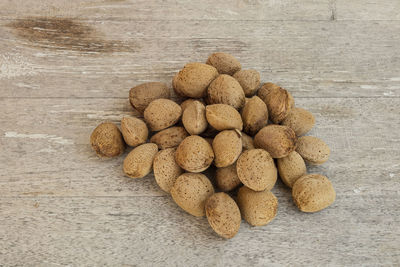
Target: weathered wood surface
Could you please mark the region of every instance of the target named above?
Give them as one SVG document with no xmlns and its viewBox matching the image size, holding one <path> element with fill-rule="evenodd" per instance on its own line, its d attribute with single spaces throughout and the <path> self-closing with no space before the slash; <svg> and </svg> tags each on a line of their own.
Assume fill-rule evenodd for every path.
<svg viewBox="0 0 400 267">
<path fill-rule="evenodd" d="M 0 97 L 126 97 L 126 91 L 134 85 L 142 82 L 155 80 L 170 83 L 174 73 L 189 61 L 205 61 L 210 52 L 222 49 L 233 54 L 239 58 L 245 68 L 254 68 L 261 72 L 263 80 L 281 83 L 293 93 L 294 97 L 375 97 L 400 96 L 399 75 L 400 61 L 399 53 L 400 33 L 400 24 L 396 21 L 376 21 L 372 22 L 344 21 L 331 22 L 327 21 L 281 21 L 277 22 L 251 21 L 237 21 L 222 23 L 218 21 L 189 21 L 184 23 L 172 21 L 107 21 L 89 23 L 63 19 L 41 19 L 34 19 L 0 21 L 0 48 L 2 52 L 0 59 L 2 84 Z"/>
<path fill-rule="evenodd" d="M 400 2 L 396 0 L 378 1 L 355 0 L 291 1 L 126 1 L 122 0 L 58 1 L 0 1 L 0 266 L 92 266 L 97 265 L 120 266 L 257 266 L 274 265 L 323 266 L 329 265 L 400 266 L 400 137 L 400 23 Z M 205 61 L 209 53 L 219 50 L 230 52 L 239 58 L 245 68 L 254 68 L 260 71 L 264 81 L 275 81 L 288 88 L 295 95 L 297 105 L 308 109 L 316 115 L 317 124 L 310 134 L 323 138 L 333 148 L 330 160 L 322 166 L 309 168 L 309 172 L 321 172 L 331 179 L 337 192 L 337 199 L 333 206 L 317 214 L 305 214 L 298 211 L 291 199 L 290 192 L 280 181 L 273 190 L 279 200 L 278 217 L 266 227 L 251 227 L 243 222 L 239 233 L 234 239 L 226 241 L 214 235 L 205 218 L 195 218 L 181 211 L 166 194 L 158 188 L 152 175 L 136 180 L 124 177 L 121 166 L 123 159 L 99 160 L 87 143 L 91 130 L 100 122 L 106 120 L 118 122 L 122 116 L 137 115 L 126 100 L 129 88 L 138 83 L 156 80 L 170 83 L 173 74 L 188 61 Z"/>
</svg>

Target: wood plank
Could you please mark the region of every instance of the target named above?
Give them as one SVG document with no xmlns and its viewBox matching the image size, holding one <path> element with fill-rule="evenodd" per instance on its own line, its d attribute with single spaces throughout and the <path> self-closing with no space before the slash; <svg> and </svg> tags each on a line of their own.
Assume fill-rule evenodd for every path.
<svg viewBox="0 0 400 267">
<path fill-rule="evenodd" d="M 0 154 L 0 196 L 7 197 L 23 196 L 30 197 L 39 195 L 52 196 L 160 196 L 165 195 L 157 186 L 152 176 L 137 180 L 124 177 L 121 166 L 124 156 L 110 160 L 99 160 L 89 145 L 89 134 L 100 121 L 110 120 L 118 123 L 121 117 L 134 114 L 127 100 L 121 99 L 1 99 L 0 104 L 2 110 L 0 136 L 1 151 L 6 151 Z M 357 192 L 363 192 L 369 195 L 383 195 L 400 191 L 400 185 L 394 181 L 400 176 L 400 156 L 398 152 L 400 141 L 398 136 L 400 121 L 399 98 L 389 99 L 347 99 L 301 98 L 296 100 L 297 106 L 307 108 L 316 115 L 317 125 L 310 134 L 322 138 L 333 149 L 329 162 L 321 166 L 310 168 L 310 172 L 321 172 L 331 178 L 339 194 L 353 195 Z"/>
<path fill-rule="evenodd" d="M 334 8 L 336 15 L 336 20 L 364 20 L 362 21 L 371 20 L 400 20 L 400 1 L 396 0 L 375 1 L 365 0 L 354 0 L 350 1 L 344 0 L 335 0 L 335 4 Z"/>
<path fill-rule="evenodd" d="M 19 18 L 29 16 L 38 16 L 65 17 L 83 19 L 110 20 L 222 20 L 329 20 L 331 17 L 331 9 L 330 0 L 282 0 L 244 1 L 240 0 L 216 1 L 209 0 L 201 1 L 146 0 L 84 0 L 58 1 L 48 0 L 37 1 L 31 0 L 15 0 L 11 2 L 7 1 L 0 1 L 0 18 Z"/>
<path fill-rule="evenodd" d="M 299 212 L 290 199 L 289 190 L 279 197 L 278 215 L 269 225 L 262 227 L 251 227 L 244 221 L 237 236 L 231 240 L 225 241 L 215 235 L 204 218 L 197 218 L 187 214 L 177 207 L 169 197 L 86 198 L 57 198 L 47 197 L 2 199 L 0 206 L 3 215 L 0 217 L 2 242 L 0 242 L 0 251 L 6 252 L 1 256 L 3 265 L 47 265 L 74 265 L 141 266 L 200 266 L 231 266 L 244 263 L 254 266 L 276 265 L 313 266 L 320 265 L 345 266 L 366 263 L 372 266 L 398 265 L 400 259 L 398 253 L 400 230 L 398 219 L 399 209 L 398 203 L 399 195 L 377 196 L 360 195 L 346 196 L 340 195 L 334 205 L 320 213 L 308 214 Z"/>
<path fill-rule="evenodd" d="M 144 81 L 163 81 L 169 84 L 174 74 L 186 63 L 192 61 L 204 61 L 211 52 L 220 50 L 231 53 L 238 57 L 245 68 L 254 68 L 261 72 L 263 81 L 274 81 L 289 89 L 295 97 L 377 97 L 400 96 L 399 76 L 400 62 L 399 54 L 400 46 L 400 23 L 384 21 L 372 22 L 278 22 L 236 21 L 222 24 L 217 21 L 191 21 L 183 23 L 169 22 L 124 22 L 84 23 L 73 21 L 54 21 L 50 20 L 47 33 L 37 28 L 38 24 L 43 27 L 43 21 L 2 21 L 0 28 L 0 80 L 2 85 L 0 89 L 0 97 L 127 97 L 129 88 Z"/>
</svg>

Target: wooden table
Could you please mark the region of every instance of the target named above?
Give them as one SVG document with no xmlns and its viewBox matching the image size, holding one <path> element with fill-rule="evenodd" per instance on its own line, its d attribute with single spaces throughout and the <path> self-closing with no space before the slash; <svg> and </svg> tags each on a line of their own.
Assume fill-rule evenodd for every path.
<svg viewBox="0 0 400 267">
<path fill-rule="evenodd" d="M 97 266 L 260 266 L 285 265 L 324 266 L 329 265 L 400 266 L 400 0 L 333 0 L 197 1 L 113 0 L 63 1 L 5 0 L 0 3 L 0 266 Z M 266 227 L 252 227 L 243 221 L 238 235 L 231 240 L 223 240 L 215 235 L 204 218 L 196 218 L 185 213 L 157 186 L 152 176 L 135 180 L 124 177 L 121 165 L 124 157 L 102 161 L 95 155 L 88 142 L 91 131 L 99 123 L 106 120 L 117 122 L 125 115 L 137 115 L 131 108 L 127 99 L 129 88 L 145 81 L 160 81 L 170 83 L 172 76 L 188 61 L 204 62 L 209 54 L 217 50 L 235 54 L 245 68 L 254 68 L 261 73 L 262 81 L 273 81 L 287 88 L 295 97 L 296 105 L 311 110 L 318 121 L 310 134 L 324 139 L 332 149 L 331 159 L 322 166 L 309 168 L 309 172 L 320 172 L 331 179 L 337 192 L 337 200 L 330 208 L 315 214 L 300 213 L 292 202 L 290 190 L 279 181 L 273 190 L 279 200 L 278 216 Z"/>
</svg>

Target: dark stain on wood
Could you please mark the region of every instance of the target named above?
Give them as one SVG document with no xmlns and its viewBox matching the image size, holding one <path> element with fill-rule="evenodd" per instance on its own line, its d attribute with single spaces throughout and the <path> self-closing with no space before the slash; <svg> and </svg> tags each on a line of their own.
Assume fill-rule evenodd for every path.
<svg viewBox="0 0 400 267">
<path fill-rule="evenodd" d="M 139 48 L 136 44 L 114 40 L 106 40 L 102 39 L 100 34 L 92 27 L 81 22 L 66 18 L 57 18 L 36 17 L 30 18 L 20 19 L 7 25 L 14 29 L 17 36 L 23 39 L 28 40 L 31 45 L 35 47 L 45 48 L 55 50 L 66 50 L 90 53 L 119 52 L 134 52 Z"/>
</svg>

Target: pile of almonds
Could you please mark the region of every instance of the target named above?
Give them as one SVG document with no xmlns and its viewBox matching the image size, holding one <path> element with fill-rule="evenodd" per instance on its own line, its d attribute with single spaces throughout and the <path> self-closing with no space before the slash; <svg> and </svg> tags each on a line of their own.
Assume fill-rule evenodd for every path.
<svg viewBox="0 0 400 267">
<path fill-rule="evenodd" d="M 126 175 L 133 178 L 141 178 L 147 175 L 153 170 L 155 179 L 160 188 L 171 195 L 176 204 L 191 215 L 198 216 L 206 216 L 211 227 L 219 235 L 225 238 L 232 238 L 238 232 L 242 218 L 255 227 L 268 224 L 277 214 L 278 200 L 271 191 L 279 176 L 286 185 L 292 189 L 293 201 L 302 212 L 317 212 L 331 205 L 335 199 L 335 190 L 327 177 L 319 174 L 307 174 L 306 163 L 313 165 L 322 164 L 328 160 L 330 149 L 322 140 L 311 136 L 302 136 L 311 130 L 315 122 L 314 116 L 307 110 L 294 106 L 294 99 L 288 91 L 274 83 L 265 83 L 260 87 L 260 75 L 255 69 L 242 70 L 239 61 L 231 55 L 224 53 L 215 53 L 210 55 L 206 63 L 188 63 L 174 77 L 172 83 L 174 91 L 183 101 L 180 105 L 171 99 L 170 91 L 166 83 L 152 82 L 139 85 L 130 90 L 129 98 L 132 106 L 142 114 L 144 119 L 133 117 L 124 117 L 121 121 L 121 130 L 112 122 L 105 122 L 96 127 L 91 136 L 91 145 L 100 157 L 114 157 L 123 153 L 126 145 L 134 147 L 124 160 L 123 169 Z M 211 170 L 215 173 L 214 177 L 207 177 L 204 171 L 213 166 Z"/>
</svg>

